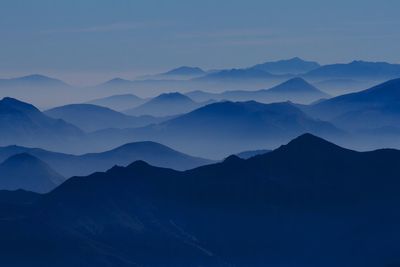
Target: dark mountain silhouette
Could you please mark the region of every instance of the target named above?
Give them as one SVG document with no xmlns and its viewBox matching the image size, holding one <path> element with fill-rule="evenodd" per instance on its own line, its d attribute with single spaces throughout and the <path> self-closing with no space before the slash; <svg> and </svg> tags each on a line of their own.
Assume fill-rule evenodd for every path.
<svg viewBox="0 0 400 267">
<path fill-rule="evenodd" d="M 48 116 L 57 119 L 63 119 L 63 120 L 73 124 L 88 132 L 109 128 L 125 128 L 140 127 L 166 120 L 166 118 L 157 118 L 150 116 L 142 116 L 136 117 L 127 115 L 108 108 L 91 104 L 71 104 L 69 105 L 53 108 L 44 112 Z"/>
<path fill-rule="evenodd" d="M 134 129 L 107 131 L 98 132 L 90 138 L 101 140 L 123 140 L 127 142 L 131 140 L 151 140 L 172 146 L 186 153 L 211 158 L 219 159 L 239 151 L 251 150 L 266 146 L 273 147 L 294 137 L 305 132 L 311 132 L 325 136 L 337 135 L 342 132 L 329 123 L 312 119 L 290 103 L 261 104 L 253 101 L 247 102 L 221 102 L 207 105 L 191 112 L 156 125 Z M 219 149 L 209 149 L 215 146 Z"/>
<path fill-rule="evenodd" d="M 306 108 L 305 110 L 316 117 L 327 120 L 331 120 L 343 127 L 350 129 L 375 128 L 400 125 L 400 110 L 399 106 L 400 100 L 400 79 L 394 79 L 360 92 L 343 95 L 321 102 Z"/>
<path fill-rule="evenodd" d="M 381 150 L 361 153 L 345 149 L 309 134 L 305 134 L 272 152 L 245 160 L 232 156 L 221 163 L 205 166 L 184 172 L 178 172 L 168 169 L 153 167 L 142 161 L 135 162 L 125 168 L 115 167 L 104 173 L 98 173 L 85 177 L 72 178 L 50 193 L 39 197 L 34 203 L 15 214 L 12 209 L 1 216 L 8 216 L 6 220 L 0 220 L 0 263 L 5 266 L 59 267 L 84 265 L 89 267 L 102 266 L 274 266 L 388 266 L 399 261 L 399 195 L 400 186 L 398 166 L 400 162 L 400 152 L 396 150 Z"/>
<path fill-rule="evenodd" d="M 16 144 L 30 146 L 42 146 L 50 148 L 59 147 L 69 147 L 72 142 L 79 140 L 85 136 L 80 129 L 73 125 L 69 124 L 62 120 L 56 120 L 45 115 L 32 105 L 12 98 L 3 98 L 0 102 L 0 145 L 7 145 Z"/>
<path fill-rule="evenodd" d="M 32 74 L 34 75 L 30 75 L 21 77 L 5 79 L 0 79 L 0 87 L 53 87 L 69 87 L 69 85 L 64 82 L 60 80 L 41 75 L 37 74 Z"/>
<path fill-rule="evenodd" d="M 286 60 L 282 60 L 270 62 L 267 62 L 253 66 L 251 69 L 256 69 L 268 72 L 272 74 L 300 74 L 305 73 L 311 71 L 320 67 L 320 65 L 316 62 L 310 61 L 306 61 L 297 57 Z"/>
<path fill-rule="evenodd" d="M 146 99 L 144 99 L 132 94 L 122 94 L 120 95 L 114 95 L 107 97 L 97 99 L 87 102 L 87 104 L 95 104 L 93 105 L 103 106 L 117 111 L 121 111 L 129 109 L 140 105 L 144 103 Z"/>
<path fill-rule="evenodd" d="M 155 166 L 172 168 L 178 170 L 184 170 L 212 163 L 212 161 L 206 159 L 190 156 L 179 152 L 163 145 L 153 142 L 137 142 L 133 143 L 129 143 L 108 151 L 97 153 L 91 153 L 80 155 L 75 155 L 53 152 L 37 148 L 31 148 L 16 146 L 0 147 L 0 162 L 1 162 L 14 155 L 22 153 L 28 153 L 44 161 L 56 171 L 66 177 L 87 175 L 99 171 L 104 171 L 116 165 L 125 166 L 134 161 L 143 160 Z"/>
<path fill-rule="evenodd" d="M 156 97 L 137 107 L 129 109 L 124 112 L 131 115 L 140 115 L 163 116 L 168 116 L 180 114 L 188 112 L 198 108 L 200 104 L 197 103 L 188 97 L 182 94 L 176 92 L 174 93 L 164 93 Z"/>
<path fill-rule="evenodd" d="M 324 65 L 317 69 L 311 71 L 307 73 L 305 77 L 319 79 L 317 78 L 344 79 L 355 79 L 359 78 L 367 80 L 380 80 L 391 79 L 400 77 L 400 64 L 392 64 L 383 62 L 354 61 L 350 63 L 338 64 Z"/>
<path fill-rule="evenodd" d="M 255 156 L 265 154 L 271 152 L 271 150 L 263 149 L 258 149 L 260 150 L 255 150 L 245 151 L 235 154 L 240 158 L 244 159 L 248 159 Z"/>
<path fill-rule="evenodd" d="M 220 94 L 203 92 L 204 91 L 193 91 L 187 94 L 197 101 L 204 101 L 212 99 L 238 101 L 248 101 L 253 100 L 266 103 L 289 101 L 301 103 L 310 103 L 319 99 L 328 97 L 330 96 L 321 91 L 303 79 L 298 77 L 288 80 L 269 89 L 265 89 L 253 91 L 245 90 L 226 91 Z"/>
<path fill-rule="evenodd" d="M 59 174 L 53 170 L 45 163 L 39 159 L 31 155 L 24 153 L 18 154 L 12 156 L 0 164 L 0 190 L 15 190 L 20 189 L 42 193 L 47 192 L 53 189 L 64 181 L 64 178 Z"/>
</svg>

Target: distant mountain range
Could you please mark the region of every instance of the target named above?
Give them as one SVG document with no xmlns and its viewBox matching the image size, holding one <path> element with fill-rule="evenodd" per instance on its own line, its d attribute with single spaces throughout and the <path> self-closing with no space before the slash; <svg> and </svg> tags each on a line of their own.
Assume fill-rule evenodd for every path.
<svg viewBox="0 0 400 267">
<path fill-rule="evenodd" d="M 305 132 L 311 132 L 325 136 L 332 136 L 341 135 L 342 131 L 329 123 L 312 119 L 292 104 L 288 103 L 262 104 L 252 101 L 247 102 L 220 102 L 207 105 L 188 113 L 158 124 L 141 128 L 120 130 L 106 130 L 93 133 L 90 138 L 98 140 L 122 140 L 126 142 L 134 140 L 150 140 L 173 146 L 186 153 L 217 159 L 240 151 L 256 149 L 260 147 L 273 147 L 298 135 Z M 218 149 L 209 149 L 213 147 Z"/>
<path fill-rule="evenodd" d="M 161 122 L 168 118 L 157 118 L 150 116 L 140 116 L 136 117 L 127 115 L 108 108 L 91 104 L 72 104 L 64 106 L 58 107 L 43 112 L 48 116 L 57 119 L 62 119 L 67 122 L 71 123 L 88 132 L 109 128 L 129 128 L 140 127 L 155 123 Z"/>
<path fill-rule="evenodd" d="M 0 164 L 0 190 L 16 190 L 21 189 L 41 193 L 46 193 L 53 189 L 64 181 L 65 179 L 44 162 L 30 154 L 22 153 L 21 154 L 17 154 L 10 157 Z"/>
<path fill-rule="evenodd" d="M 198 67 L 194 67 L 182 66 L 162 74 L 162 75 L 167 76 L 171 75 L 172 76 L 197 76 L 204 75 L 206 72 L 200 68 Z"/>
<path fill-rule="evenodd" d="M 254 80 L 268 80 L 280 78 L 284 77 L 276 77 L 276 75 L 271 74 L 265 71 L 258 69 L 229 69 L 227 70 L 222 70 L 208 74 L 204 76 L 195 79 L 195 81 L 206 82 L 210 81 L 223 82 L 242 82 Z"/>
<path fill-rule="evenodd" d="M 181 114 L 186 113 L 195 109 L 201 106 L 201 104 L 195 102 L 188 97 L 179 93 L 175 92 L 173 93 L 164 93 L 154 98 L 153 98 L 141 105 L 124 111 L 126 114 L 138 116 L 140 115 L 161 116 L 169 116 Z"/>
<path fill-rule="evenodd" d="M 177 80 L 185 80 L 194 78 L 202 76 L 206 74 L 206 71 L 205 71 L 198 67 L 181 66 L 181 67 L 176 68 L 163 73 L 156 74 L 152 75 L 147 75 L 138 77 L 138 79 L 143 80 L 170 80 L 168 79 Z"/>
<path fill-rule="evenodd" d="M 391 126 L 395 126 L 400 124 L 400 79 L 394 79 L 360 92 L 343 95 L 329 99 L 305 108 L 306 111 L 313 116 L 321 119 L 333 121 L 335 124 L 347 129 L 370 129 Z"/>
<path fill-rule="evenodd" d="M 250 67 L 250 69 L 256 69 L 264 71 L 269 73 L 278 75 L 285 74 L 291 74 L 296 75 L 303 74 L 316 69 L 322 66 L 318 63 L 313 61 L 306 61 L 298 57 L 291 58 L 291 59 L 267 62 Z"/>
<path fill-rule="evenodd" d="M 45 87 L 69 87 L 69 85 L 62 81 L 58 79 L 51 78 L 46 76 L 37 74 L 32 74 L 34 75 L 31 75 L 20 77 L 5 79 L 0 79 L 0 88 L 15 87 L 40 87 L 38 86 Z"/>
<path fill-rule="evenodd" d="M 67 148 L 77 141 L 84 137 L 84 133 L 77 127 L 62 120 L 50 118 L 41 112 L 34 106 L 24 102 L 11 98 L 3 98 L 0 102 L 0 145 L 4 145 L 17 144 L 31 146 L 41 146 L 50 148 L 59 147 Z"/>
<path fill-rule="evenodd" d="M 398 165 L 400 161 L 400 152 L 396 150 L 383 150 L 361 153 L 342 148 L 310 134 L 305 134 L 271 152 L 245 160 L 232 156 L 221 163 L 206 166 L 183 172 L 151 166 L 140 160 L 126 167 L 115 167 L 104 173 L 96 173 L 87 177 L 76 177 L 69 180 L 48 194 L 37 196 L 18 190 L 14 195 L 9 192 L 0 192 L 0 198 L 4 212 L 0 216 L 0 264 L 6 266 L 58 267 L 77 266 L 169 266 L 292 266 L 396 266 L 399 260 L 400 250 L 398 243 L 400 236 L 399 223 L 400 183 Z"/>
<path fill-rule="evenodd" d="M 118 111 L 121 111 L 133 108 L 138 106 L 144 103 L 146 100 L 135 95 L 131 94 L 124 94 L 120 95 L 114 95 L 107 97 L 97 99 L 93 100 L 87 102 L 87 104 L 91 104 L 95 105 L 102 106 Z"/>
<path fill-rule="evenodd" d="M 331 79 L 353 79 L 376 80 L 383 80 L 396 78 L 400 78 L 400 64 L 392 64 L 384 62 L 353 61 L 353 62 L 348 63 L 325 65 L 320 67 L 305 74 L 305 77 L 324 79 L 328 78 Z"/>
<path fill-rule="evenodd" d="M 123 145 L 108 151 L 97 153 L 91 153 L 80 155 L 75 155 L 53 152 L 37 148 L 30 148 L 18 146 L 14 146 L 0 147 L 0 162 L 5 160 L 18 154 L 29 154 L 45 162 L 53 169 L 67 178 L 74 176 L 88 175 L 98 171 L 104 171 L 116 165 L 123 166 L 138 160 L 143 160 L 155 166 L 172 168 L 178 170 L 185 170 L 212 163 L 212 161 L 206 159 L 194 157 L 184 154 L 165 146 L 154 142 L 136 142 Z M 25 172 L 29 174 L 29 169 L 27 166 Z"/>
<path fill-rule="evenodd" d="M 289 101 L 300 103 L 310 103 L 323 98 L 329 98 L 329 95 L 321 91 L 303 79 L 298 77 L 288 80 L 269 89 L 265 89 L 253 91 L 238 90 L 234 91 L 226 91 L 218 94 L 216 93 L 209 93 L 201 91 L 193 91 L 186 94 L 187 96 L 191 97 L 197 101 L 218 100 L 245 101 L 253 100 L 266 103 Z"/>
</svg>

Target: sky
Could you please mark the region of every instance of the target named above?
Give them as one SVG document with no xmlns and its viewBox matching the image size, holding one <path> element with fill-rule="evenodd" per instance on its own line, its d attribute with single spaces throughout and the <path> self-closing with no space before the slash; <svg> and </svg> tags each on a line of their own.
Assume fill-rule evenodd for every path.
<svg viewBox="0 0 400 267">
<path fill-rule="evenodd" d="M 400 63 L 399 45 L 400 41 L 400 1 L 395 0 L 209 0 L 13 0 L 0 0 L 0 77 L 7 77 L 38 73 L 64 79 L 73 84 L 88 84 L 100 82 L 113 77 L 133 78 L 139 75 L 160 72 L 183 65 L 196 66 L 208 69 L 243 67 L 267 61 L 290 58 L 296 56 L 309 60 L 314 60 L 324 64 L 356 60 L 384 61 Z"/>
</svg>

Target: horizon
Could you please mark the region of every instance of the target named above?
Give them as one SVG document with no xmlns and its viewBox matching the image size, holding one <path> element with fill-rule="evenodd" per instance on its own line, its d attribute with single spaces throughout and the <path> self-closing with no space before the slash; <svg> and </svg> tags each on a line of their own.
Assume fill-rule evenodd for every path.
<svg viewBox="0 0 400 267">
<path fill-rule="evenodd" d="M 57 77 L 73 84 L 94 84 L 115 77 L 130 79 L 144 74 L 161 72 L 180 66 L 198 66 L 205 69 L 239 68 L 267 61 L 274 61 L 285 58 L 299 57 L 324 64 L 339 62 L 349 62 L 355 59 L 400 63 L 400 57 L 397 52 L 397 45 L 400 41 L 398 30 L 400 22 L 396 11 L 400 9 L 400 2 L 388 0 L 383 2 L 375 0 L 349 2 L 342 0 L 331 3 L 313 0 L 295 2 L 287 0 L 281 1 L 230 1 L 226 0 L 218 1 L 205 0 L 201 2 L 175 0 L 161 3 L 154 1 L 100 0 L 55 2 L 44 0 L 31 2 L 4 0 L 0 9 L 0 35 L 2 39 L 0 46 L 0 78 L 37 73 Z"/>
<path fill-rule="evenodd" d="M 57 79 L 69 85 L 77 87 L 88 87 L 100 85 L 114 79 L 120 79 L 132 81 L 139 79 L 145 76 L 150 76 L 160 74 L 183 67 L 199 68 L 204 71 L 212 71 L 217 69 L 210 69 L 204 68 L 200 66 L 190 65 L 183 65 L 179 66 L 171 67 L 168 69 L 161 70 L 158 72 L 146 72 L 135 75 L 131 76 L 128 74 L 123 74 L 119 76 L 113 76 L 113 74 L 109 74 L 107 79 L 103 74 L 89 74 L 85 73 L 80 75 L 78 80 L 73 79 L 77 77 L 72 74 L 67 75 L 63 74 L 49 72 L 37 73 L 31 73 L 27 72 L 9 75 L 0 75 L 0 80 L 5 79 L 14 79 L 32 76 L 43 76 L 47 78 Z M 228 66 L 226 69 L 218 69 L 218 71 L 222 70 L 241 69 L 245 69 L 254 66 L 258 64 L 299 59 L 303 61 L 315 62 L 321 65 L 321 66 L 339 64 L 349 64 L 353 62 L 383 63 L 394 64 L 400 64 L 400 63 L 391 62 L 383 61 L 384 60 L 371 61 L 360 59 L 355 59 L 345 62 L 332 62 L 324 64 L 320 62 L 311 60 L 305 58 L 294 56 L 296 57 L 278 59 L 269 61 L 260 61 L 248 66 L 243 66 L 239 68 L 231 67 Z M 120 72 L 115 75 L 121 74 Z"/>
</svg>

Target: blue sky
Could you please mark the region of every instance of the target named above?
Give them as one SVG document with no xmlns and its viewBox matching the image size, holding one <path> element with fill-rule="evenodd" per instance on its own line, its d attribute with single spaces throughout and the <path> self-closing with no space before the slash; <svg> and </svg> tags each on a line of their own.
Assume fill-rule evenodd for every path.
<svg viewBox="0 0 400 267">
<path fill-rule="evenodd" d="M 0 77 L 32 73 L 48 74 L 66 79 L 72 82 L 95 82 L 115 76 L 130 78 L 144 73 L 161 71 L 182 65 L 199 66 L 205 68 L 242 67 L 266 61 L 297 56 L 323 63 L 344 62 L 359 59 L 400 63 L 399 45 L 400 41 L 400 19 L 398 15 L 400 0 L 337 0 L 333 1 L 315 0 L 270 0 L 201 0 L 157 0 L 63 0 L 0 0 Z"/>
</svg>

